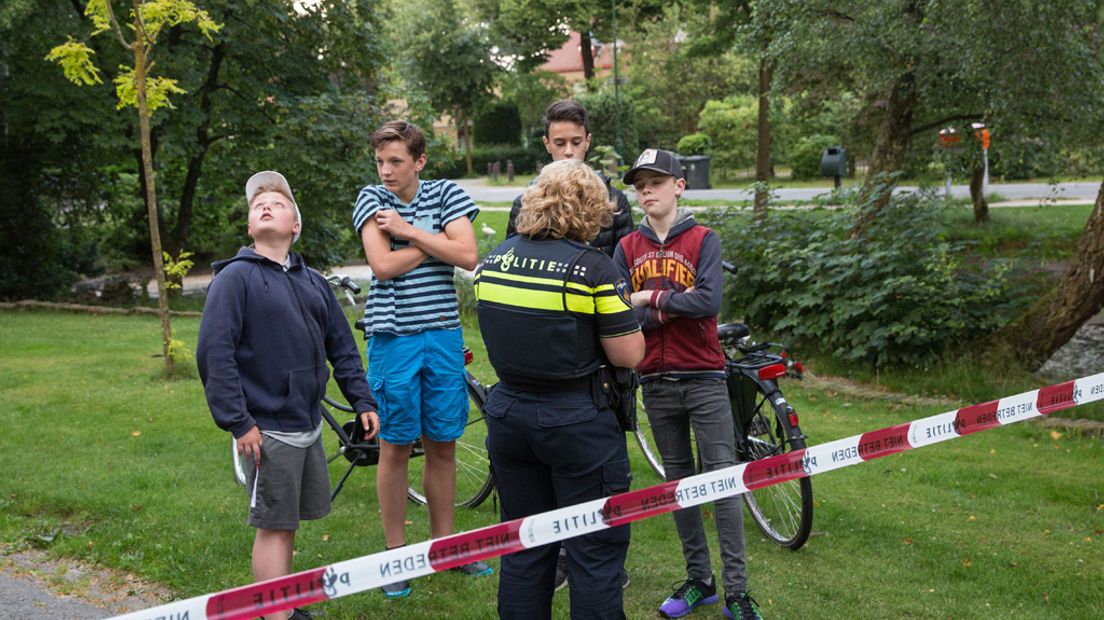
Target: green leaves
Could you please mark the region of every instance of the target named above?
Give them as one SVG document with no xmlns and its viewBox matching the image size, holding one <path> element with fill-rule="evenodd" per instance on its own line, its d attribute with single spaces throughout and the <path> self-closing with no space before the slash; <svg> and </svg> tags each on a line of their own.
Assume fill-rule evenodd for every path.
<svg viewBox="0 0 1104 620">
<path fill-rule="evenodd" d="M 815 342 L 843 359 L 883 365 L 919 365 L 950 348 L 961 346 L 996 329 L 1014 314 L 1019 305 L 1009 266 L 1000 262 L 969 264 L 960 261 L 964 244 L 947 241 L 941 221 L 940 202 L 929 196 L 896 197 L 862 240 L 852 240 L 848 234 L 853 215 L 852 209 L 819 210 L 801 213 L 778 211 L 764 221 L 751 220 L 739 214 L 724 214 L 711 222 L 725 242 L 725 256 L 739 268 L 737 276 L 729 279 L 728 311 L 753 326 L 795 340 Z"/>
<path fill-rule="evenodd" d="M 177 80 L 169 78 L 147 76 L 145 87 L 147 104 L 151 113 L 162 107 L 174 108 L 169 99 L 169 94 L 185 94 L 185 90 L 177 86 Z M 118 102 L 115 109 L 121 109 L 128 106 L 137 107 L 137 85 L 134 68 L 123 65 L 119 65 L 120 72 L 113 81 L 115 85 Z"/>
<path fill-rule="evenodd" d="M 151 0 L 140 3 L 137 16 L 131 9 L 129 29 L 135 37 L 128 42 L 116 21 L 109 0 L 89 0 L 84 13 L 93 23 L 92 37 L 114 29 L 122 45 L 134 51 L 135 57 L 146 59 L 143 64 L 146 71 L 145 96 L 151 112 L 163 107 L 173 108 L 169 100 L 171 94 L 185 94 L 185 90 L 179 87 L 176 79 L 149 75 L 154 63 L 149 59 L 159 34 L 164 28 L 193 23 L 209 41 L 223 26 L 214 21 L 207 12 L 188 0 Z M 67 42 L 52 49 L 45 60 L 59 62 L 67 79 L 79 85 L 89 85 L 102 83 L 91 57 L 95 52 L 84 43 L 76 41 L 70 36 Z M 113 79 L 118 99 L 117 110 L 129 106 L 137 107 L 138 95 L 134 67 L 120 66 L 121 73 Z"/>
<path fill-rule="evenodd" d="M 148 0 L 140 5 L 139 11 L 149 39 L 154 41 L 165 26 L 173 27 L 183 24 L 194 23 L 203 35 L 209 40 L 213 39 L 212 35 L 217 34 L 223 26 L 215 22 L 205 10 L 200 9 L 192 2 L 185 0 Z M 88 5 L 99 3 L 106 3 L 106 0 L 95 0 Z"/>
<path fill-rule="evenodd" d="M 90 85 L 102 83 L 98 70 L 91 59 L 95 52 L 83 42 L 78 42 L 70 36 L 66 43 L 56 46 L 46 55 L 45 60 L 59 63 L 66 78 L 78 85 Z"/>
</svg>

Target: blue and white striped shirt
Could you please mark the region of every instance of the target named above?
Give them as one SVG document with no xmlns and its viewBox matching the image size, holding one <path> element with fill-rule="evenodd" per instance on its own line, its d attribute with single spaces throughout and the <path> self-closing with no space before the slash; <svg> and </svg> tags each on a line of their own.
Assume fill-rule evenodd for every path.
<svg viewBox="0 0 1104 620">
<path fill-rule="evenodd" d="M 403 336 L 429 329 L 460 327 L 453 266 L 431 256 L 413 270 L 388 280 L 379 281 L 373 274 L 370 293 L 365 308 L 366 333 L 387 332 Z M 472 200 L 459 186 L 448 180 L 419 181 L 418 190 L 410 204 L 405 204 L 394 194 L 381 185 L 366 186 L 359 194 L 353 212 L 353 222 L 358 237 L 365 222 L 379 210 L 394 210 L 405 220 L 420 229 L 434 234 L 443 232 L 448 223 L 461 217 L 475 218 L 479 211 Z M 409 241 L 391 238 L 391 249 L 396 250 L 411 246 Z"/>
</svg>

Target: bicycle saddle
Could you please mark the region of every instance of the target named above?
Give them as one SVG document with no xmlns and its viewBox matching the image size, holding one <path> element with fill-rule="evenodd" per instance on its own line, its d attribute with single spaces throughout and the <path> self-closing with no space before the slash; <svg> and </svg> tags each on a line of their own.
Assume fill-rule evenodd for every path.
<svg viewBox="0 0 1104 620">
<path fill-rule="evenodd" d="M 748 327 L 742 323 L 726 323 L 718 326 L 717 331 L 718 337 L 721 342 L 727 343 L 731 343 L 748 336 L 750 332 Z"/>
</svg>

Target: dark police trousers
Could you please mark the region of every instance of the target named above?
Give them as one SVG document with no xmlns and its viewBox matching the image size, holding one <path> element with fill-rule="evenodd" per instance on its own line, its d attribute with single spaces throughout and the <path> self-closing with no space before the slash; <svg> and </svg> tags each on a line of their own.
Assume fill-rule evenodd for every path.
<svg viewBox="0 0 1104 620">
<path fill-rule="evenodd" d="M 501 504 L 501 520 L 507 521 L 627 491 L 631 476 L 624 435 L 610 409 L 597 409 L 589 392 L 532 393 L 518 391 L 499 383 L 491 393 L 485 408 L 488 429 L 487 446 Z M 628 524 L 564 541 L 568 559 L 572 619 L 623 619 L 621 576 L 630 540 Z M 558 544 L 550 544 L 503 556 L 501 563 L 498 599 L 499 614 L 502 619 L 550 619 Z"/>
</svg>

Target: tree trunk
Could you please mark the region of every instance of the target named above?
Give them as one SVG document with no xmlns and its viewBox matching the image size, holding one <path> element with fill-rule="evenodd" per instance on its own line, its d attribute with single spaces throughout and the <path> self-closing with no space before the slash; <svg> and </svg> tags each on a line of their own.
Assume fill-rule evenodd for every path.
<svg viewBox="0 0 1104 620">
<path fill-rule="evenodd" d="M 457 110 L 457 115 L 458 131 L 462 131 L 462 135 L 466 162 L 467 177 L 473 176 L 472 142 L 471 129 L 467 121 L 469 119 L 463 110 Z"/>
<path fill-rule="evenodd" d="M 1060 348 L 1067 343 L 1081 326 L 1104 308 L 1104 209 L 1104 183 L 1102 183 L 1092 212 L 1077 245 L 1074 260 L 1059 283 L 1035 303 L 1023 314 L 988 338 L 983 347 L 987 351 L 1006 349 L 1027 369 L 1036 370 Z"/>
<path fill-rule="evenodd" d="M 885 114 L 880 124 L 872 162 L 869 168 L 859 198 L 860 208 L 851 232 L 851 238 L 860 238 L 866 229 L 889 203 L 896 182 L 884 175 L 900 171 L 911 139 L 911 127 L 917 98 L 914 73 L 909 69 L 897 79 L 891 90 L 887 101 Z"/>
<path fill-rule="evenodd" d="M 593 47 L 589 30 L 585 30 L 580 33 L 580 49 L 582 61 L 584 77 L 587 82 L 593 79 L 595 74 L 594 69 L 594 64 Z"/>
<path fill-rule="evenodd" d="M 170 351 L 172 336 L 168 303 L 168 294 L 162 256 L 162 252 L 156 196 L 155 178 L 153 169 L 148 102 L 146 96 L 147 50 L 145 46 L 146 37 L 139 21 L 134 46 L 135 74 L 143 170 L 146 180 L 145 187 L 153 265 L 158 289 L 158 313 L 161 321 L 164 368 L 166 375 L 172 373 L 174 364 Z M 136 0 L 135 13 L 139 9 Z"/>
<path fill-rule="evenodd" d="M 209 147 L 215 141 L 210 137 L 211 103 L 211 95 L 217 86 L 221 63 L 224 57 L 225 47 L 222 42 L 214 47 L 207 77 L 200 91 L 200 107 L 202 119 L 196 130 L 196 140 L 198 151 L 189 159 L 178 211 L 175 226 L 169 240 L 168 251 L 172 256 L 177 256 L 187 245 L 194 206 L 194 199 L 204 160 Z"/>
<path fill-rule="evenodd" d="M 146 171 L 144 166 L 143 151 L 140 146 L 132 151 L 138 171 L 139 190 L 145 208 L 145 212 L 136 211 L 133 215 L 133 221 L 145 220 L 151 207 L 148 202 L 147 181 Z M 159 148 L 158 133 L 151 127 L 150 138 L 150 159 L 154 161 Z M 168 230 L 163 210 L 160 204 L 156 204 L 152 207 L 157 213 L 159 230 Z M 164 247 L 166 240 L 163 236 L 160 241 Z M 141 146 L 141 136 L 139 130 L 138 141 Z"/>
<path fill-rule="evenodd" d="M 972 172 L 969 187 L 974 210 L 975 223 L 981 224 L 989 222 L 988 204 L 983 192 L 984 168 L 975 168 Z"/>
<path fill-rule="evenodd" d="M 756 169 L 755 173 L 756 187 L 753 212 L 756 218 L 762 219 L 766 217 L 769 200 L 769 192 L 767 186 L 771 170 L 771 132 L 769 118 L 769 92 L 772 79 L 773 67 L 765 57 L 761 57 L 759 67 L 759 81 L 756 158 Z"/>
</svg>

